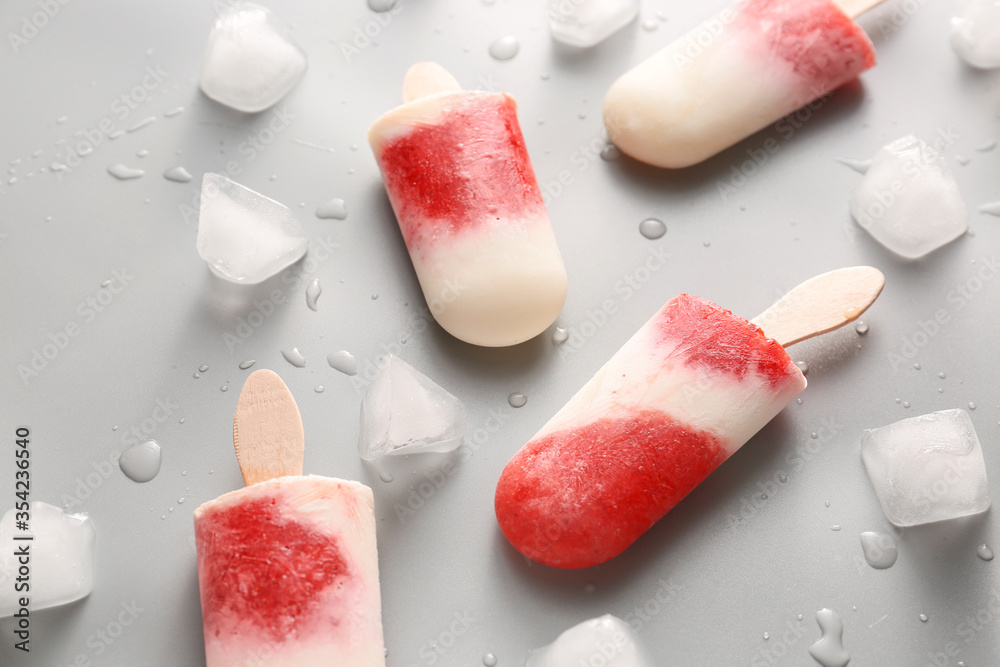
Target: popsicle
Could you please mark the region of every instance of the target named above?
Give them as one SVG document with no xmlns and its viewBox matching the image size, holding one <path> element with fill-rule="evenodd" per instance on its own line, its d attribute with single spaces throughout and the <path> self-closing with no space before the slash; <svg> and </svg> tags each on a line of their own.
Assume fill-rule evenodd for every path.
<svg viewBox="0 0 1000 667">
<path fill-rule="evenodd" d="M 370 128 L 368 137 L 428 307 L 439 324 L 452 335 L 471 344 L 494 347 L 514 345 L 534 337 L 553 323 L 566 299 L 567 281 L 565 269 L 517 120 L 515 99 L 505 93 L 462 91 L 456 80 L 438 64 L 425 62 L 411 66 L 403 85 L 404 104 L 386 113 Z"/>
<path fill-rule="evenodd" d="M 234 422 L 234 443 L 246 486 L 201 505 L 194 516 L 207 667 L 385 667 L 372 490 L 360 483 L 315 475 L 302 475 L 304 434 L 297 407 L 285 384 L 272 371 L 260 370 L 250 375 L 241 393 Z"/>
<path fill-rule="evenodd" d="M 604 120 L 609 137 L 620 150 L 638 160 L 658 167 L 679 168 L 699 163 L 848 82 L 875 64 L 875 49 L 864 31 L 851 19 L 883 0 L 841 0 L 850 15 L 830 0 L 744 0 L 702 24 L 624 74 L 611 86 L 604 100 Z"/>
<path fill-rule="evenodd" d="M 494 509 L 503 533 L 518 551 L 537 562 L 561 568 L 580 568 L 600 564 L 621 553 L 744 444 L 804 389 L 807 381 L 782 347 L 833 329 L 857 318 L 875 299 L 885 281 L 880 271 L 869 267 L 853 267 L 820 275 L 798 286 L 751 323 L 702 298 L 682 294 L 666 303 L 506 465 L 497 484 Z"/>
</svg>

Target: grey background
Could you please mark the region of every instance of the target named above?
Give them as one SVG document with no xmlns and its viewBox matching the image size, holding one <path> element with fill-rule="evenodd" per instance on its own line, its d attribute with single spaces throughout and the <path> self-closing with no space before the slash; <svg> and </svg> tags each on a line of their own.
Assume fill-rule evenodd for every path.
<svg viewBox="0 0 1000 667">
<path fill-rule="evenodd" d="M 595 158 L 603 140 L 600 101 L 613 78 L 726 3 L 644 2 L 642 13 L 657 29 L 633 24 L 589 52 L 560 48 L 548 37 L 542 1 L 411 0 L 383 26 L 361 0 L 274 5 L 310 58 L 307 76 L 279 106 L 295 118 L 253 159 L 239 147 L 273 118 L 232 113 L 201 96 L 195 82 L 214 7 L 191 2 L 71 2 L 15 52 L 8 40 L 40 6 L 20 0 L 0 6 L 1 155 L 15 183 L 0 182 L 0 507 L 13 503 L 13 429 L 32 427 L 33 498 L 91 514 L 99 533 L 96 589 L 85 601 L 34 615 L 30 656 L 12 651 L 11 621 L 0 621 L 0 665 L 203 665 L 191 513 L 200 503 L 242 485 L 231 446 L 231 421 L 247 358 L 281 373 L 300 405 L 307 436 L 306 471 L 365 481 L 375 489 L 388 665 L 477 665 L 488 651 L 510 666 L 580 620 L 610 612 L 635 621 L 660 665 L 809 665 L 817 609 L 829 606 L 841 615 L 852 665 L 925 665 L 950 648 L 958 652 L 941 664 L 996 665 L 1000 659 L 997 565 L 976 558 L 978 543 L 1000 547 L 994 514 L 898 534 L 899 561 L 879 572 L 864 564 L 858 537 L 865 530 L 889 531 L 859 457 L 861 431 L 932 410 L 968 406 L 983 444 L 993 494 L 1000 495 L 996 332 L 1000 323 L 1000 280 L 976 282 L 977 271 L 996 255 L 1000 224 L 974 207 L 1000 198 L 998 154 L 974 149 L 998 136 L 998 78 L 965 68 L 947 46 L 951 2 L 889 2 L 863 21 L 877 45 L 880 64 L 798 124 L 768 129 L 698 167 L 675 173 Z M 888 281 L 863 338 L 850 328 L 793 347 L 791 355 L 809 364 L 807 391 L 625 554 L 587 571 L 557 571 L 525 562 L 501 537 L 491 510 L 494 483 L 507 460 L 666 299 L 687 290 L 751 318 L 792 286 L 819 272 L 857 263 L 880 267 Z M 571 280 L 568 300 L 558 323 L 577 334 L 558 348 L 547 335 L 512 349 L 480 349 L 457 342 L 431 323 L 364 136 L 370 122 L 398 102 L 402 74 L 418 58 L 441 61 L 467 88 L 490 86 L 516 95 L 526 141 L 541 183 L 568 182 L 547 204 Z M 930 141 L 939 133 L 958 135 L 946 152 L 972 214 L 972 233 L 916 263 L 897 260 L 851 223 L 845 201 L 860 177 L 834 158 L 869 158 L 881 145 L 911 131 Z M 368 372 L 381 354 L 393 350 L 465 401 L 470 413 L 470 443 L 454 473 L 441 479 L 442 458 L 399 461 L 388 485 L 355 454 L 361 384 L 327 366 L 324 356 L 341 348 L 353 352 Z M 230 159 L 240 162 L 238 181 L 294 208 L 311 238 L 339 245 L 331 258 L 299 266 L 256 288 L 234 287 L 213 277 L 194 251 L 196 223 L 185 220 L 204 170 L 222 171 Z M 163 447 L 163 470 L 153 482 L 138 486 L 104 463 L 124 447 L 129 429 L 144 427 Z M 155 114 L 157 122 L 99 145 L 70 172 L 41 171 L 106 117 L 121 129 Z M 70 322 L 81 330 L 37 376 L 23 383 L 16 369 Z M 288 298 L 235 350 L 224 340 L 273 289 Z M 122 268 L 134 279 L 92 322 L 77 307 Z M 780 148 L 726 199 L 718 189 L 770 136 Z M 168 74 L 123 120 L 111 104 L 141 84 L 147 65 Z M 96 636 L 131 602 L 143 611 L 111 646 Z M 429 478 L 441 483 L 417 511 L 400 519 L 393 507 Z M 487 44 L 506 33 L 521 39 L 521 53 L 506 63 L 489 58 Z M 657 250 L 671 256 L 637 291 L 623 286 Z M 313 209 L 334 196 L 348 201 L 347 221 L 319 221 Z M 639 236 L 637 223 L 650 215 L 666 220 L 669 232 L 657 242 Z M 144 178 L 120 183 L 105 172 L 116 161 L 147 170 Z M 318 313 L 306 308 L 303 288 L 313 276 L 324 284 Z M 196 175 L 191 184 L 169 183 L 160 174 L 180 164 Z M 309 361 L 303 370 L 285 363 L 278 350 L 295 345 Z M 929 337 L 918 332 L 939 310 L 947 320 Z M 512 390 L 528 394 L 527 406 L 512 410 L 505 399 Z M 153 419 L 159 401 L 176 406 L 161 424 Z M 348 62 L 340 45 L 357 40 L 360 49 Z M 663 582 L 673 585 L 667 603 L 655 601 Z M 367 28 L 377 45 L 358 39 Z"/>
</svg>

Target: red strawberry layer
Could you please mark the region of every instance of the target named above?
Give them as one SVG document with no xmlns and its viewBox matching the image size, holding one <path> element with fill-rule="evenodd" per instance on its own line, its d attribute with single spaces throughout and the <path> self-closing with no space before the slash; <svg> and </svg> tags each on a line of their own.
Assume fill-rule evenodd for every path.
<svg viewBox="0 0 1000 667">
<path fill-rule="evenodd" d="M 522 219 L 543 208 L 542 198 L 518 122 L 514 99 L 504 94 L 465 93 L 439 98 L 444 108 L 440 119 L 430 124 L 416 124 L 401 135 L 386 141 L 376 156 L 404 238 L 411 251 L 422 244 L 489 221 Z"/>
<path fill-rule="evenodd" d="M 495 493 L 495 512 L 505 536 L 522 553 L 540 563 L 563 568 L 582 568 L 602 563 L 622 552 L 723 462 L 729 453 L 714 435 L 688 427 L 659 412 L 643 411 L 612 420 L 604 418 L 576 428 L 560 431 L 529 442 L 505 467 Z"/>
</svg>

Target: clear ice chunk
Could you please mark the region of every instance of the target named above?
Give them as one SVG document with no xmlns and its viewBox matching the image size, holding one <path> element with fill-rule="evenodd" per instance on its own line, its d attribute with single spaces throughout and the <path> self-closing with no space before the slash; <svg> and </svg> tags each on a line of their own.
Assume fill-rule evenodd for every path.
<svg viewBox="0 0 1000 667">
<path fill-rule="evenodd" d="M 917 525 L 981 513 L 987 510 L 990 504 L 983 452 L 969 415 L 962 409 L 950 409 L 906 419 L 881 428 L 867 431 L 862 440 L 862 458 L 885 515 L 892 524 L 902 527 Z"/>
<path fill-rule="evenodd" d="M 199 80 L 200 88 L 209 98 L 239 111 L 255 113 L 273 106 L 301 80 L 307 68 L 307 59 L 303 51 L 284 34 L 283 27 L 266 8 L 248 3 L 242 3 L 217 17 L 210 35 Z"/>
<path fill-rule="evenodd" d="M 387 355 L 380 362 L 379 369 L 362 400 L 358 451 L 364 460 L 374 460 L 384 455 L 451 451 L 459 447 L 466 430 L 466 409 L 458 399 L 398 357 Z"/>
<path fill-rule="evenodd" d="M 31 611 L 62 605 L 84 598 L 91 593 L 93 586 L 96 533 L 93 525 L 86 514 L 64 514 L 60 508 L 38 501 L 31 503 L 29 531 L 17 530 L 15 509 L 7 511 L 0 520 L 0 544 L 4 545 L 0 553 L 0 617 L 13 616 L 20 607 L 19 602 L 20 597 L 28 597 Z M 24 544 L 30 551 L 30 593 L 15 592 L 15 582 L 20 564 L 14 550 Z M 28 535 L 34 536 L 32 541 L 20 541 L 13 538 Z"/>
<path fill-rule="evenodd" d="M 530 652 L 525 667 L 562 667 L 582 665 L 601 665 L 605 667 L 656 667 L 641 641 L 626 622 L 609 614 L 583 622 L 565 631 L 551 644 Z"/>
<path fill-rule="evenodd" d="M 1000 3 L 996 0 L 972 0 L 951 19 L 951 44 L 954 51 L 971 66 L 983 69 L 1000 68 Z"/>
<path fill-rule="evenodd" d="M 640 9 L 640 0 L 549 0 L 547 10 L 551 36 L 557 41 L 577 47 L 591 47 L 602 41 L 634 20 L 638 16 Z"/>
<path fill-rule="evenodd" d="M 218 174 L 204 173 L 201 192 L 197 244 L 198 253 L 208 264 L 213 273 L 229 281 L 247 284 L 259 283 L 300 259 L 307 251 L 307 239 L 301 225 L 286 206 Z"/>
<path fill-rule="evenodd" d="M 969 213 L 942 153 L 915 136 L 907 135 L 889 144 L 875 155 L 869 169 L 851 197 L 850 210 L 857 223 L 886 248 L 906 258 L 916 259 L 956 239 L 967 231 Z"/>
</svg>

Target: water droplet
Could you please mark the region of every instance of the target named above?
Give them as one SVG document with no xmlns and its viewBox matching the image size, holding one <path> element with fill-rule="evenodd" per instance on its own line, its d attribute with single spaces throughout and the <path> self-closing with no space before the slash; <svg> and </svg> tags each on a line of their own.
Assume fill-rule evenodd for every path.
<svg viewBox="0 0 1000 667">
<path fill-rule="evenodd" d="M 400 0 L 368 0 L 367 4 L 372 11 L 381 13 L 389 11 L 395 8 L 398 4 Z"/>
<path fill-rule="evenodd" d="M 568 340 L 568 332 L 566 328 L 556 327 L 553 332 L 552 337 L 553 343 L 558 344 L 562 344 Z"/>
<path fill-rule="evenodd" d="M 839 616 L 831 610 L 824 608 L 817 612 L 816 618 L 822 633 L 821 638 L 809 648 L 810 655 L 824 667 L 844 667 L 850 662 L 850 656 L 842 645 L 843 625 Z"/>
<path fill-rule="evenodd" d="M 200 379 L 201 376 L 200 373 L 196 372 L 194 373 L 193 374 L 193 378 L 196 379 Z"/>
<path fill-rule="evenodd" d="M 316 218 L 325 219 L 330 219 L 343 220 L 347 218 L 348 214 L 345 201 L 339 198 L 334 198 L 317 207 L 315 211 Z"/>
<path fill-rule="evenodd" d="M 508 402 L 512 407 L 517 408 L 523 407 L 527 401 L 527 397 L 523 393 L 517 392 L 512 392 L 508 397 Z"/>
<path fill-rule="evenodd" d="M 807 374 L 809 369 L 807 362 L 803 361 L 794 362 L 804 376 Z"/>
<path fill-rule="evenodd" d="M 122 452 L 119 458 L 119 465 L 123 473 L 135 482 L 143 483 L 151 480 L 158 474 L 161 464 L 161 448 L 155 440 L 149 440 L 144 442 L 133 445 Z"/>
<path fill-rule="evenodd" d="M 496 656 L 492 653 L 488 653 L 483 656 L 482 661 L 485 667 L 494 667 L 498 664 L 498 660 Z"/>
<path fill-rule="evenodd" d="M 203 365 L 198 368 L 199 372 L 205 372 L 209 370 L 209 366 L 207 365 Z"/>
<path fill-rule="evenodd" d="M 185 501 L 186 500 L 182 497 L 177 500 L 178 504 L 183 504 Z"/>
<path fill-rule="evenodd" d="M 859 535 L 865 559 L 870 566 L 876 569 L 887 569 L 896 563 L 898 552 L 896 542 L 890 534 L 867 531 Z"/>
<path fill-rule="evenodd" d="M 796 620 L 803 620 L 804 618 L 803 614 L 798 614 L 796 618 L 798 619 Z"/>
<path fill-rule="evenodd" d="M 376 293 L 374 293 L 370 296 L 373 301 L 378 299 L 379 297 L 380 296 Z"/>
<path fill-rule="evenodd" d="M 178 422 L 182 424 L 186 422 L 186 418 L 180 418 Z"/>
<path fill-rule="evenodd" d="M 168 169 L 163 172 L 163 177 L 168 180 L 181 183 L 187 183 L 191 181 L 193 177 L 183 166 L 177 166 Z"/>
<path fill-rule="evenodd" d="M 855 327 L 855 331 L 860 335 L 864 335 L 868 333 L 869 329 L 869 325 L 863 321 L 859 321 Z"/>
<path fill-rule="evenodd" d="M 911 405 L 908 401 L 904 401 L 902 404 L 904 408 L 910 408 L 911 406 Z"/>
<path fill-rule="evenodd" d="M 519 50 L 519 42 L 516 37 L 508 35 L 494 40 L 489 46 L 489 54 L 494 58 L 498 60 L 508 60 L 516 56 Z"/>
<path fill-rule="evenodd" d="M 812 439 L 818 439 L 818 437 L 819 437 L 817 432 L 812 432 L 811 431 L 810 436 Z"/>
<path fill-rule="evenodd" d="M 841 530 L 842 528 L 842 526 L 838 524 L 831 526 L 831 530 L 836 532 Z"/>
<path fill-rule="evenodd" d="M 326 390 L 325 389 L 323 385 L 319 385 L 314 388 L 315 393 L 322 393 Z"/>
<path fill-rule="evenodd" d="M 796 401 L 796 403 L 800 405 L 804 403 L 803 402 L 801 398 L 797 398 Z"/>
<path fill-rule="evenodd" d="M 987 561 L 991 561 L 994 557 L 994 553 L 990 547 L 985 544 L 981 544 L 977 549 L 977 554 L 982 560 Z"/>
<path fill-rule="evenodd" d="M 621 158 L 621 151 L 613 144 L 607 144 L 600 152 L 601 158 L 606 161 L 615 161 Z"/>
<path fill-rule="evenodd" d="M 117 431 L 119 427 L 116 425 L 115 424 L 112 428 L 113 431 Z"/>
<path fill-rule="evenodd" d="M 129 133 L 137 131 L 154 122 L 157 120 L 156 116 L 149 116 L 139 121 L 127 129 Z"/>
<path fill-rule="evenodd" d="M 652 240 L 658 239 L 664 236 L 667 231 L 666 225 L 661 220 L 654 218 L 647 218 L 640 223 L 639 228 L 640 233 L 646 238 Z"/>
<path fill-rule="evenodd" d="M 220 388 L 220 391 L 225 392 L 227 392 L 229 387 L 228 387 L 227 383 L 226 385 L 222 385 Z"/>
<path fill-rule="evenodd" d="M 770 638 L 770 637 L 769 633 L 765 631 L 763 634 L 763 639 L 765 640 L 769 640 Z"/>
<path fill-rule="evenodd" d="M 989 140 L 977 146 L 976 145 L 976 150 L 982 152 L 986 152 L 991 150 L 995 148 L 998 143 L 994 140 Z"/>
<path fill-rule="evenodd" d="M 960 155 L 956 155 L 955 159 L 960 165 L 965 166 L 971 162 L 971 158 L 966 156 Z"/>
<path fill-rule="evenodd" d="M 915 363 L 914 362 L 913 367 L 915 370 L 921 370 L 921 368 L 922 368 L 920 363 Z"/>
<path fill-rule="evenodd" d="M 825 503 L 826 508 L 831 506 L 831 502 L 829 500 L 825 501 Z"/>
<path fill-rule="evenodd" d="M 643 29 L 647 31 L 655 31 L 659 27 L 657 21 L 650 19 L 646 19 L 641 24 Z"/>
<path fill-rule="evenodd" d="M 135 179 L 141 177 L 145 174 L 145 170 L 131 168 L 121 163 L 117 163 L 107 168 L 108 173 L 120 180 L 124 180 Z"/>
<path fill-rule="evenodd" d="M 357 363 L 355 357 L 347 351 L 342 350 L 331 354 L 327 357 L 328 364 L 333 368 L 347 375 L 352 376 L 357 374 Z"/>
<path fill-rule="evenodd" d="M 322 288 L 319 279 L 317 278 L 311 281 L 307 287 L 305 292 L 307 305 L 311 310 L 316 311 L 318 310 L 317 301 L 322 292 Z"/>
<path fill-rule="evenodd" d="M 298 351 L 297 347 L 294 347 L 289 350 L 281 350 L 281 353 L 285 360 L 294 366 L 301 368 L 306 365 L 306 358 Z"/>
<path fill-rule="evenodd" d="M 142 157 L 146 157 L 149 155 L 149 151 L 146 149 L 141 149 L 136 152 L 136 156 L 142 158 Z"/>
<path fill-rule="evenodd" d="M 167 111 L 162 114 L 166 117 L 172 117 L 178 115 L 183 112 L 185 108 L 182 106 L 180 106 Z"/>
<path fill-rule="evenodd" d="M 380 472 L 379 477 L 382 481 L 386 483 L 390 483 L 394 480 L 394 476 L 389 472 Z"/>
<path fill-rule="evenodd" d="M 787 476 L 779 473 L 778 478 L 779 482 L 782 483 L 786 483 L 788 480 Z"/>
<path fill-rule="evenodd" d="M 924 613 L 920 613 L 919 616 L 920 621 L 926 623 L 929 619 L 928 615 Z"/>
<path fill-rule="evenodd" d="M 254 360 L 247 360 L 239 363 L 239 369 L 246 370 L 253 366 L 257 362 Z"/>
<path fill-rule="evenodd" d="M 943 372 L 939 372 L 938 375 L 939 378 L 944 379 L 946 378 L 946 374 Z"/>
<path fill-rule="evenodd" d="M 169 509 L 168 507 L 168 512 L 173 512 L 175 508 L 171 507 Z"/>
</svg>

